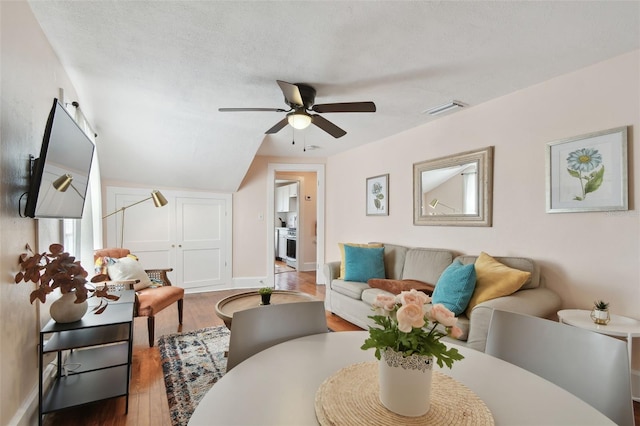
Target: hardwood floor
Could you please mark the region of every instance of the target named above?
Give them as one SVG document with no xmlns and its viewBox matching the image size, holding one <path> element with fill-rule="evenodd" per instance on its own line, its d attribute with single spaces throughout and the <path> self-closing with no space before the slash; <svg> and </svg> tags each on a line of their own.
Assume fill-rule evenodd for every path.
<svg viewBox="0 0 640 426">
<path fill-rule="evenodd" d="M 136 318 L 134 326 L 134 343 L 128 414 L 125 414 L 125 398 L 119 398 L 91 404 L 46 415 L 43 425 L 87 426 L 100 425 L 171 426 L 160 356 L 157 346 L 148 348 L 146 318 Z M 156 317 L 156 336 L 178 332 L 192 331 L 200 328 L 223 325 L 222 320 L 215 315 L 214 309 L 217 302 L 226 296 L 242 292 L 247 290 L 229 290 L 185 295 L 183 325 L 178 327 L 176 306 L 168 307 Z M 276 289 L 302 291 L 324 300 L 325 286 L 315 286 L 315 272 L 287 272 L 276 274 Z M 335 331 L 360 330 L 360 328 L 328 312 L 327 319 L 328 327 Z M 640 426 L 640 403 L 634 401 L 635 423 Z"/>
</svg>

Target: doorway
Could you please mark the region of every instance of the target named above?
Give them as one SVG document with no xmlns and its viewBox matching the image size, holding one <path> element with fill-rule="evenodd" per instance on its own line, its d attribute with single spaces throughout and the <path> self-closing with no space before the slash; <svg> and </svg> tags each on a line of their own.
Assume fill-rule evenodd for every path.
<svg viewBox="0 0 640 426">
<path fill-rule="evenodd" d="M 297 176 L 298 172 L 276 172 L 274 198 L 275 230 L 274 234 L 275 266 L 275 273 L 292 272 L 298 270 L 298 251 L 297 236 L 299 219 L 302 223 L 303 237 L 308 216 L 313 215 L 315 221 L 315 211 L 311 212 L 306 209 L 301 210 L 299 193 L 308 193 L 309 180 L 313 180 L 313 190 L 315 199 L 315 173 L 304 172 L 304 176 Z M 300 251 L 304 253 L 306 247 L 302 246 Z M 304 243 L 307 238 L 302 238 Z"/>
<path fill-rule="evenodd" d="M 267 279 L 272 285 L 275 281 L 276 267 L 273 260 L 278 258 L 278 238 L 276 234 L 278 228 L 282 228 L 282 219 L 276 214 L 277 202 L 276 191 L 281 181 L 299 181 L 297 196 L 298 209 L 294 223 L 296 238 L 295 267 L 296 271 L 305 271 L 316 270 L 316 284 L 324 284 L 324 277 L 321 271 L 324 259 L 324 164 L 279 164 L 273 163 L 268 165 L 268 175 L 267 242 L 268 246 L 267 255 Z M 288 247 L 291 251 L 291 243 Z"/>
</svg>

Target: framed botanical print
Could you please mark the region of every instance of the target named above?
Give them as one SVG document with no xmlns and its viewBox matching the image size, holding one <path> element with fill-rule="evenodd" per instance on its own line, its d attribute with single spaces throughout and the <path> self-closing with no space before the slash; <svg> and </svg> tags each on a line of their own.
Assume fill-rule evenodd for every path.
<svg viewBox="0 0 640 426">
<path fill-rule="evenodd" d="M 389 174 L 386 174 L 378 176 L 372 177 L 366 179 L 366 216 L 385 216 L 389 214 L 389 196 L 388 192 L 389 178 Z"/>
<path fill-rule="evenodd" d="M 628 210 L 627 138 L 627 127 L 620 127 L 548 143 L 546 147 L 546 188 L 547 196 L 546 211 L 550 213 Z"/>
</svg>

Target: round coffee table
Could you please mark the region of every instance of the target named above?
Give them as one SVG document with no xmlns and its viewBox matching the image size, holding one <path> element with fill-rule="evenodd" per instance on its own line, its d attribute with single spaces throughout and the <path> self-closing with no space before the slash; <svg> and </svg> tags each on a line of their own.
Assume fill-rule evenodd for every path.
<svg viewBox="0 0 640 426">
<path fill-rule="evenodd" d="M 223 320 L 226 325 L 230 330 L 233 313 L 243 310 L 256 307 L 261 306 L 261 297 L 257 290 L 253 291 L 232 295 L 222 299 L 216 304 L 215 311 L 216 315 Z M 319 300 L 308 294 L 296 291 L 280 290 L 273 290 L 270 302 L 272 304 L 278 304 L 302 302 L 314 301 Z"/>
</svg>

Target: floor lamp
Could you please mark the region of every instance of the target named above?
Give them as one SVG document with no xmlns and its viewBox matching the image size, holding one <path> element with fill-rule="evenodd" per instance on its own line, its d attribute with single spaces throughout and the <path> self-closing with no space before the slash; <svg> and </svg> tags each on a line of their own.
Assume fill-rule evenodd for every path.
<svg viewBox="0 0 640 426">
<path fill-rule="evenodd" d="M 153 190 L 150 197 L 144 199 L 129 205 L 121 207 L 115 211 L 104 216 L 103 219 L 105 219 L 119 212 L 122 212 L 121 228 L 120 249 L 123 245 L 124 234 L 125 210 L 133 206 L 137 205 L 146 201 L 150 199 L 154 199 L 153 200 L 155 207 L 162 207 L 168 204 L 168 202 L 164 196 L 157 190 Z"/>
</svg>

